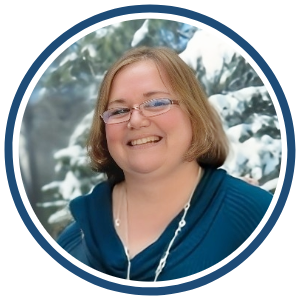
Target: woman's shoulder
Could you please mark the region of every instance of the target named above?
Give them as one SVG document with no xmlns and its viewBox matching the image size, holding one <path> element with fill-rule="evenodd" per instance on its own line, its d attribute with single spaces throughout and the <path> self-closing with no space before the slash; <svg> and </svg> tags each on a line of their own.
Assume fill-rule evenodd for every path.
<svg viewBox="0 0 300 300">
<path fill-rule="evenodd" d="M 82 232 L 76 221 L 74 221 L 66 227 L 60 234 L 56 240 L 59 245 L 68 252 L 72 251 L 72 250 L 80 244 L 82 239 Z"/>
<path fill-rule="evenodd" d="M 254 184 L 249 183 L 246 181 L 239 178 L 237 178 L 227 174 L 226 179 L 227 190 L 227 194 L 232 197 L 239 198 L 248 199 L 255 202 L 262 203 L 262 202 L 266 204 L 267 205 L 269 205 L 272 199 L 273 195 L 269 192 L 263 189 L 259 186 Z"/>
<path fill-rule="evenodd" d="M 71 200 L 69 205 L 72 215 L 74 210 L 81 209 L 83 204 L 90 201 L 94 201 L 92 200 L 105 197 L 110 196 L 112 187 L 111 188 L 111 184 L 107 181 L 102 181 L 93 187 L 91 191 L 89 193 L 79 196 L 72 200 Z"/>
<path fill-rule="evenodd" d="M 273 195 L 267 191 L 259 187 L 260 186 L 253 185 L 241 179 L 231 176 L 227 174 L 225 182 L 225 191 L 224 208 L 228 214 L 236 219 L 239 218 L 244 221 L 248 220 L 250 222 L 254 224 L 258 224 L 261 220 L 265 214 L 269 207 L 273 197 Z"/>
<path fill-rule="evenodd" d="M 81 226 L 83 226 L 94 211 L 96 206 L 99 199 L 105 199 L 109 197 L 110 193 L 111 186 L 107 181 L 103 181 L 95 186 L 88 194 L 81 195 L 70 201 L 69 208 L 74 220 L 72 223 L 67 226 L 57 238 L 57 242 L 62 248 L 75 257 L 80 260 L 85 259 L 84 255 L 85 253 L 83 233 Z M 105 206 L 106 201 L 102 201 L 100 205 Z"/>
<path fill-rule="evenodd" d="M 75 221 L 74 221 L 64 229 L 57 239 L 57 243 L 67 252 L 75 258 L 87 265 L 89 265 L 89 261 L 87 257 L 86 248 L 84 245 L 84 240 L 82 231 L 78 225 L 79 224 Z"/>
<path fill-rule="evenodd" d="M 229 175 L 225 169 L 221 168 L 217 169 L 210 169 L 205 172 L 210 174 L 206 177 L 208 177 L 208 181 L 207 185 L 211 187 L 212 186 L 220 192 L 226 199 L 230 199 L 239 201 L 242 199 L 259 204 L 262 204 L 266 206 L 269 206 L 273 196 L 272 194 L 258 186 L 250 183 L 237 177 Z"/>
</svg>

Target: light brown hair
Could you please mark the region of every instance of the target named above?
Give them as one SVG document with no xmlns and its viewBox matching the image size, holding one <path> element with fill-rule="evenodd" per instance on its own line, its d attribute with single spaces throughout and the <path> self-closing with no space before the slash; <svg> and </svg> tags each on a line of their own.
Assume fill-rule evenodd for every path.
<svg viewBox="0 0 300 300">
<path fill-rule="evenodd" d="M 154 62 L 159 70 L 164 70 L 169 80 L 169 83 L 173 91 L 178 95 L 183 107 L 190 117 L 193 134 L 192 142 L 189 150 L 185 156 L 186 160 L 191 161 L 196 159 L 200 166 L 205 167 L 217 168 L 223 165 L 227 157 L 229 149 L 227 138 L 222 126 L 221 120 L 214 108 L 210 104 L 206 95 L 195 75 L 193 70 L 179 57 L 177 53 L 167 48 L 160 48 L 140 47 L 128 51 L 118 60 L 112 66 L 105 75 L 98 96 L 87 146 L 92 168 L 98 172 L 103 172 L 107 174 L 109 180 L 115 183 L 123 180 L 124 176 L 123 172 L 118 166 L 112 158 L 108 150 L 105 129 L 105 124 L 100 116 L 107 108 L 112 83 L 119 70 L 126 66 L 135 62 L 146 60 L 150 60 Z"/>
</svg>

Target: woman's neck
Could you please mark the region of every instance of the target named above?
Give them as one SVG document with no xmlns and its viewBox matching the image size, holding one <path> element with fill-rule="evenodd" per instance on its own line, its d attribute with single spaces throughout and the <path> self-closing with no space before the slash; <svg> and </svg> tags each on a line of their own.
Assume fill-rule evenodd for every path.
<svg viewBox="0 0 300 300">
<path fill-rule="evenodd" d="M 148 207 L 155 206 L 157 207 L 164 206 L 163 202 L 167 203 L 167 204 L 172 206 L 171 199 L 175 206 L 177 204 L 173 202 L 179 202 L 184 205 L 187 200 L 185 196 L 189 194 L 194 187 L 196 178 L 197 178 L 199 171 L 199 166 L 196 161 L 191 162 L 187 162 L 176 168 L 170 171 L 166 174 L 162 173 L 142 174 L 125 174 L 125 181 L 124 183 L 128 200 L 133 205 Z M 175 200 L 179 197 L 179 201 Z"/>
<path fill-rule="evenodd" d="M 183 209 L 185 205 L 190 199 L 200 177 L 201 170 L 196 162 L 192 162 L 184 164 L 184 167 L 173 170 L 164 176 L 159 176 L 151 174 L 145 175 L 138 177 L 125 175 L 125 181 L 117 185 L 114 189 L 113 196 L 114 214 L 115 222 L 121 222 L 121 226 L 117 225 L 117 232 L 123 243 L 129 251 L 130 257 L 134 257 L 138 253 L 156 240 L 160 236 L 167 226 Z"/>
</svg>

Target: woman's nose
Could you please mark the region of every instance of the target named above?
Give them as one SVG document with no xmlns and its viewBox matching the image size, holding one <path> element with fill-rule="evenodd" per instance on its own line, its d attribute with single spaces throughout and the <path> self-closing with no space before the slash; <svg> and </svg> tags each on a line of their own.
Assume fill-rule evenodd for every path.
<svg viewBox="0 0 300 300">
<path fill-rule="evenodd" d="M 146 127 L 150 125 L 150 120 L 142 114 L 142 112 L 138 109 L 133 109 L 131 113 L 130 120 L 129 118 L 128 124 L 128 128 L 138 129 L 142 127 Z"/>
</svg>

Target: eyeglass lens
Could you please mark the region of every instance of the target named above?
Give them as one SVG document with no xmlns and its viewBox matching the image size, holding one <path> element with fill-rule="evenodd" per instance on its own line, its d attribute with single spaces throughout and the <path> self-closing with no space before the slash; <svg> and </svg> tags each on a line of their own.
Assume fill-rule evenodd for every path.
<svg viewBox="0 0 300 300">
<path fill-rule="evenodd" d="M 166 112 L 169 111 L 170 107 L 173 103 L 173 101 L 169 99 L 165 98 L 161 98 L 163 99 L 153 99 L 145 102 L 141 104 L 136 108 L 128 108 L 124 107 L 114 108 L 108 110 L 103 113 L 102 117 L 105 123 L 109 124 L 113 124 L 118 123 L 129 121 L 131 114 L 132 109 L 136 109 L 140 110 L 143 115 L 147 117 L 149 117 L 161 114 Z"/>
</svg>

